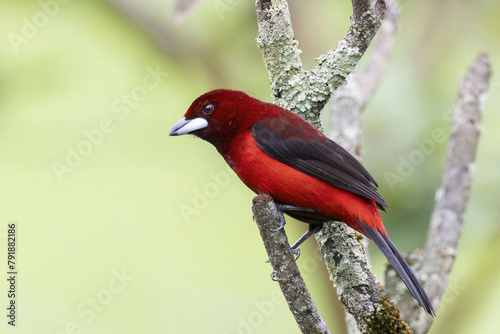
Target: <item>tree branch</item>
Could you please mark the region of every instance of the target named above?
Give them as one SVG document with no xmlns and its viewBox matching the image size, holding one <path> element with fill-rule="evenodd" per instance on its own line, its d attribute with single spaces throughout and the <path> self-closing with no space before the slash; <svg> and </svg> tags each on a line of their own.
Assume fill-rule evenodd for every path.
<svg viewBox="0 0 500 334">
<path fill-rule="evenodd" d="M 177 24 L 181 24 L 193 9 L 200 4 L 206 0 L 176 0 L 174 4 L 172 5 L 171 10 L 174 21 Z"/>
<path fill-rule="evenodd" d="M 393 0 L 386 0 L 386 12 L 380 28 L 374 39 L 373 48 L 368 65 L 365 71 L 358 79 L 360 90 L 360 95 L 362 98 L 362 108 L 370 100 L 380 83 L 387 67 L 387 65 L 392 56 L 395 39 L 399 28 L 399 18 L 400 10 L 398 4 Z"/>
<path fill-rule="evenodd" d="M 441 184 L 436 193 L 436 203 L 432 215 L 425 249 L 422 254 L 413 254 L 419 268 L 417 272 L 424 282 L 423 286 L 428 293 L 436 309 L 445 290 L 448 280 L 457 252 L 458 241 L 461 235 L 463 220 L 469 196 L 474 169 L 475 154 L 481 129 L 481 116 L 484 110 L 489 88 L 489 81 L 491 74 L 491 60 L 486 54 L 480 54 L 470 66 L 460 86 L 457 101 L 454 109 L 451 127 L 451 132 Z M 414 329 L 415 334 L 422 334 L 427 332 L 434 319 L 425 316 L 422 310 L 409 305 L 406 301 L 410 298 L 407 292 L 398 288 L 400 282 L 390 283 L 396 287 L 390 292 L 400 301 L 401 311 Z M 389 271 L 386 275 L 388 281 L 392 281 L 393 272 Z"/>
<path fill-rule="evenodd" d="M 325 223 L 322 230 L 315 235 L 331 276 L 332 281 L 336 281 L 337 292 L 346 309 L 355 319 L 359 330 L 363 333 L 390 333 L 410 333 L 409 328 L 401 317 L 397 308 L 387 298 L 379 282 L 373 273 L 364 251 L 362 244 L 358 241 L 356 233 L 344 223 Z"/>
<path fill-rule="evenodd" d="M 264 1 L 256 0 L 256 9 L 259 31 L 257 39 L 257 43 L 263 55 L 264 62 L 270 76 L 272 90 L 275 103 L 296 113 L 318 128 L 322 129 L 320 118 L 321 110 L 336 90 L 346 83 L 347 77 L 355 68 L 379 27 L 385 11 L 385 2 L 377 0 L 371 4 L 369 0 L 352 0 L 353 10 L 350 27 L 346 36 L 337 44 L 336 48 L 317 58 L 318 64 L 314 69 L 307 71 L 303 70 L 298 43 L 295 39 L 286 0 L 270 0 Z"/>
<path fill-rule="evenodd" d="M 270 196 L 261 194 L 254 198 L 252 208 L 254 219 L 257 224 L 273 269 L 273 279 L 277 281 L 293 315 L 302 333 L 313 334 L 329 334 L 330 332 L 320 315 L 309 293 L 292 254 L 286 235 L 283 228 L 278 230 L 280 223 L 279 212 Z"/>
<path fill-rule="evenodd" d="M 359 159 L 363 156 L 362 151 L 363 139 L 360 118 L 362 112 L 367 103 L 372 97 L 384 74 L 388 63 L 392 55 L 394 42 L 398 29 L 398 24 L 399 8 L 394 0 L 386 0 L 386 4 L 387 8 L 384 19 L 378 32 L 375 36 L 368 64 L 365 71 L 358 69 L 349 76 L 347 84 L 339 88 L 335 93 L 329 103 L 330 107 L 330 137 L 352 154 Z"/>
</svg>

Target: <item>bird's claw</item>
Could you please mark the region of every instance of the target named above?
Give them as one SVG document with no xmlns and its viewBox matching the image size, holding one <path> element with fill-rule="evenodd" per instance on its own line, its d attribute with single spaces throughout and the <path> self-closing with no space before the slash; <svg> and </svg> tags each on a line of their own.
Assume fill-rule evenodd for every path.
<svg viewBox="0 0 500 334">
<path fill-rule="evenodd" d="M 280 225 L 275 229 L 269 229 L 273 232 L 276 232 L 282 229 L 283 229 L 284 225 L 285 227 L 285 222 L 284 219 L 282 223 L 280 220 Z"/>
<path fill-rule="evenodd" d="M 295 259 L 296 262 L 300 256 L 301 252 L 300 249 L 296 248 L 291 248 L 291 250 L 292 254 L 296 256 Z M 265 262 L 265 263 L 269 263 L 270 261 L 269 257 Z"/>
<path fill-rule="evenodd" d="M 286 222 L 283 212 L 281 210 L 279 211 L 280 215 L 279 214 L 280 223 L 279 221 L 280 225 L 275 229 L 269 229 L 273 232 L 276 232 L 280 230 L 285 226 Z"/>
</svg>

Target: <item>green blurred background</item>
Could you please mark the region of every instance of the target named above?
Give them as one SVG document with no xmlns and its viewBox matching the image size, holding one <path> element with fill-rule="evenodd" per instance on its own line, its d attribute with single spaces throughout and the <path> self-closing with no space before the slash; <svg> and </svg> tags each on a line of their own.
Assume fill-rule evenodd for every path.
<svg viewBox="0 0 500 334">
<path fill-rule="evenodd" d="M 264 263 L 266 254 L 251 215 L 251 193 L 225 165 L 212 146 L 192 137 L 169 138 L 168 131 L 198 95 L 215 88 L 239 89 L 270 102 L 269 79 L 255 42 L 257 32 L 253 1 L 213 0 L 202 3 L 179 25 L 173 24 L 172 1 L 4 1 L 0 2 L 0 215 L 0 264 L 6 276 L 6 238 L 8 222 L 18 223 L 18 315 L 16 328 L 6 325 L 7 281 L 0 279 L 1 333 L 11 333 L 298 333 L 294 320 L 280 296 L 277 284 L 269 279 L 270 266 Z M 500 62 L 500 1 L 436 1 L 402 1 L 401 26 L 388 72 L 362 118 L 365 135 L 365 164 L 379 182 L 381 191 L 392 210 L 382 216 L 395 244 L 404 252 L 423 246 L 447 143 L 437 143 L 434 151 L 404 181 L 391 187 L 384 176 L 387 171 L 396 173 L 401 159 L 407 159 L 437 128 L 449 133 L 448 114 L 453 107 L 459 82 L 471 61 L 482 51 L 490 54 L 495 69 Z M 494 73 L 477 158 L 475 175 L 457 260 L 432 333 L 497 333 L 500 293 L 499 239 L 500 129 L 498 78 Z M 347 30 L 351 9 L 349 1 L 290 1 L 292 19 L 306 69 L 313 67 L 315 58 L 334 46 Z M 313 239 L 303 246 L 300 265 L 317 306 L 333 332 L 344 333 L 343 315 Z M 386 261 L 376 249 L 372 249 L 375 272 L 381 278 Z M 290 240 L 298 237 L 307 226 L 293 221 L 286 227 Z"/>
</svg>

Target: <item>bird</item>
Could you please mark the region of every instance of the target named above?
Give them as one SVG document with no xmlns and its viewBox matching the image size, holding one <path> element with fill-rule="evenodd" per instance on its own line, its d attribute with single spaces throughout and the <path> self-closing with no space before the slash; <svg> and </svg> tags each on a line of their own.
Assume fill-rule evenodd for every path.
<svg viewBox="0 0 500 334">
<path fill-rule="evenodd" d="M 245 185 L 257 194 L 269 194 L 283 214 L 309 224 L 308 231 L 292 246 L 293 250 L 320 230 L 325 222 L 334 220 L 343 222 L 356 231 L 372 240 L 385 256 L 401 278 L 418 304 L 434 318 L 435 312 L 431 302 L 415 274 L 390 239 L 378 210 L 387 211 L 388 206 L 378 191 L 378 183 L 356 158 L 301 117 L 286 109 L 271 103 L 263 102 L 240 91 L 225 89 L 216 89 L 203 94 L 194 100 L 183 117 L 170 130 L 169 136 L 191 134 L 212 144 Z"/>
</svg>

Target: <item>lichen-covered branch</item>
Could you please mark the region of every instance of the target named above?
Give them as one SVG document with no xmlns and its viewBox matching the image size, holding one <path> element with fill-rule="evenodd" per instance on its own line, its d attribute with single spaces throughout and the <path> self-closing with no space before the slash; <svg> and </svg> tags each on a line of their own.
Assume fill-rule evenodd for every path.
<svg viewBox="0 0 500 334">
<path fill-rule="evenodd" d="M 343 223 L 326 223 L 321 231 L 317 233 L 316 237 L 332 279 L 336 282 L 337 292 L 346 309 L 355 318 L 360 333 L 412 333 L 401 317 L 397 308 L 387 298 L 379 282 L 371 270 L 371 266 L 367 259 L 362 245 L 359 241 L 355 232 Z"/>
<path fill-rule="evenodd" d="M 363 140 L 360 118 L 362 112 L 367 103 L 372 97 L 376 89 L 381 81 L 388 63 L 392 55 L 394 42 L 398 29 L 398 24 L 399 8 L 394 0 L 385 0 L 387 8 L 384 19 L 378 32 L 374 38 L 372 47 L 372 51 L 369 55 L 368 63 L 365 70 L 358 69 L 349 76 L 347 84 L 339 88 L 329 102 L 330 108 L 330 137 L 356 157 L 361 158 L 363 154 L 362 150 Z"/>
<path fill-rule="evenodd" d="M 351 23 L 347 34 L 344 39 L 351 49 L 358 49 L 361 54 L 364 53 L 370 44 L 373 37 L 376 33 L 384 16 L 386 8 L 386 5 L 384 1 L 376 0 L 372 2 L 368 0 L 352 0 L 353 13 L 351 17 Z"/>
<path fill-rule="evenodd" d="M 302 74 L 302 62 L 300 56 L 301 52 L 298 47 L 298 42 L 294 37 L 288 5 L 286 0 L 262 1 L 258 0 L 256 3 L 256 11 L 258 27 L 257 44 L 261 50 L 264 62 L 270 76 L 272 89 L 275 93 L 275 98 L 278 102 L 286 98 L 281 92 L 285 89 L 290 88 L 293 84 L 291 81 L 293 77 Z M 282 101 L 281 105 L 285 107 L 287 101 Z"/>
<path fill-rule="evenodd" d="M 481 53 L 470 66 L 460 86 L 457 101 L 454 109 L 451 127 L 451 132 L 441 184 L 436 193 L 436 204 L 432 215 L 425 249 L 422 254 L 413 255 L 418 263 L 417 273 L 424 282 L 423 286 L 428 293 L 434 306 L 439 312 L 438 305 L 447 285 L 448 280 L 457 252 L 458 241 L 461 235 L 463 220 L 468 200 L 474 169 L 475 154 L 481 129 L 481 116 L 483 112 L 489 88 L 489 81 L 491 74 L 491 62 L 489 57 Z M 397 289 L 399 282 L 393 292 L 397 299 L 401 300 L 400 308 L 416 334 L 423 334 L 428 331 L 433 319 L 424 315 L 420 309 L 409 306 L 409 303 L 404 303 L 409 297 L 404 289 Z M 394 273 L 388 272 L 388 281 Z"/>
<path fill-rule="evenodd" d="M 330 332 L 320 315 L 313 302 L 303 279 L 297 266 L 285 233 L 283 228 L 277 229 L 280 225 L 279 212 L 270 196 L 261 194 L 254 198 L 252 208 L 254 219 L 257 224 L 273 269 L 273 279 L 277 281 L 293 315 L 302 333 L 313 334 L 329 334 Z"/>
<path fill-rule="evenodd" d="M 286 0 L 256 0 L 256 9 L 259 31 L 257 39 L 257 43 L 262 52 L 264 61 L 270 77 L 275 103 L 296 113 L 321 130 L 320 114 L 323 107 L 338 88 L 346 83 L 347 77 L 355 68 L 379 27 L 385 11 L 385 4 L 383 0 L 377 0 L 372 3 L 368 0 L 352 0 L 353 11 L 350 27 L 346 36 L 337 44 L 336 48 L 317 58 L 318 64 L 314 69 L 307 71 L 303 69 L 297 40 L 295 40 Z"/>
</svg>

